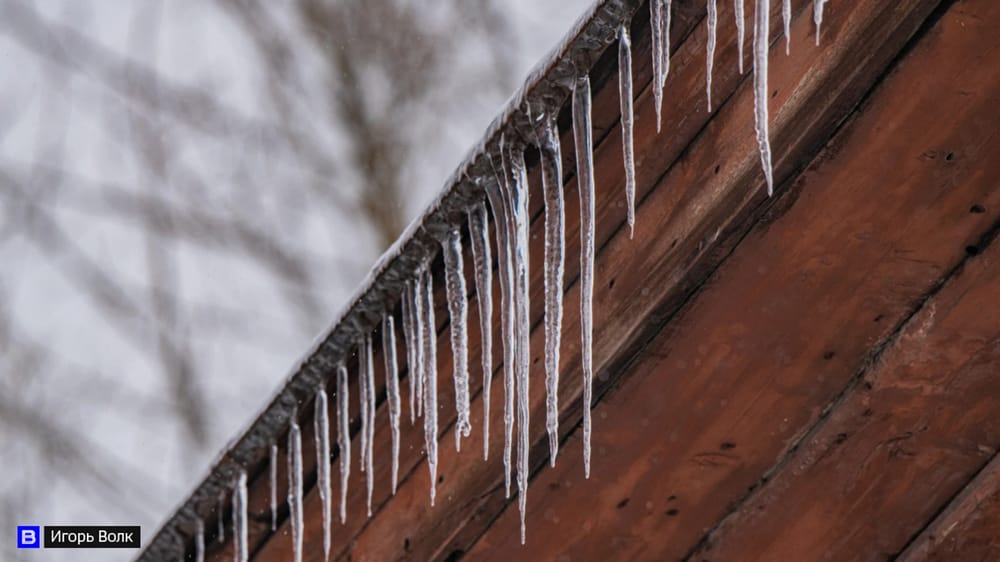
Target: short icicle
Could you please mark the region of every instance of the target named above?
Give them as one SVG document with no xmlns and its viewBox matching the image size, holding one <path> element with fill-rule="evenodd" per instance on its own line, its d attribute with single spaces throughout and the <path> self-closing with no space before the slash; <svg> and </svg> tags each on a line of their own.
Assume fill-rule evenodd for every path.
<svg viewBox="0 0 1000 562">
<path fill-rule="evenodd" d="M 790 51 L 791 15 L 792 17 L 791 8 L 791 0 L 783 0 L 782 9 L 783 26 L 784 30 L 786 51 L 786 56 L 790 55 Z"/>
<path fill-rule="evenodd" d="M 661 131 L 662 115 L 662 86 L 665 82 L 663 63 L 665 59 L 664 50 L 666 42 L 664 36 L 664 23 L 663 4 L 661 0 L 649 0 L 650 12 L 652 53 L 653 87 L 654 102 L 657 118 L 657 133 Z"/>
<path fill-rule="evenodd" d="M 455 442 L 456 450 L 461 451 L 461 438 L 469 435 L 471 430 L 468 363 L 467 294 L 462 253 L 461 231 L 456 227 L 450 229 L 442 243 L 442 249 L 445 266 L 445 275 L 446 295 L 449 311 L 456 407 Z"/>
<path fill-rule="evenodd" d="M 661 64 L 662 66 L 661 80 L 659 86 L 660 90 L 662 91 L 670 69 L 670 35 L 672 4 L 672 0 L 665 0 L 662 15 L 663 19 L 661 35 L 661 41 L 663 46 L 661 50 L 662 60 Z"/>
<path fill-rule="evenodd" d="M 272 443 L 270 447 L 269 478 L 270 503 L 271 531 L 275 531 L 277 527 L 277 467 L 278 447 L 276 443 Z"/>
<path fill-rule="evenodd" d="M 554 115 L 545 117 L 539 137 L 540 163 L 543 189 L 545 220 L 544 259 L 544 294 L 546 398 L 546 427 L 549 439 L 551 466 L 555 466 L 559 445 L 558 420 L 559 413 L 558 398 L 563 286 L 565 263 L 565 210 L 561 168 L 562 156 L 557 124 Z M 626 112 L 629 117 L 626 145 L 631 144 L 631 84 L 621 92 L 623 99 L 623 132 L 626 131 L 625 118 Z M 627 29 L 623 25 L 622 30 L 626 51 L 628 40 Z M 628 112 L 624 108 L 624 98 L 629 99 Z M 626 148 L 626 163 L 629 162 L 630 149 Z"/>
<path fill-rule="evenodd" d="M 621 114 L 623 158 L 625 170 L 627 210 L 627 223 L 629 227 L 629 237 L 633 239 L 635 218 L 635 179 L 633 107 L 631 45 L 628 27 L 623 23 L 619 29 L 619 87 Z M 561 194 L 561 184 L 559 190 Z"/>
<path fill-rule="evenodd" d="M 504 444 L 503 457 L 505 492 L 505 497 L 509 499 L 511 490 L 511 459 L 513 428 L 514 390 L 515 320 L 512 257 L 510 223 L 508 216 L 505 180 L 490 158 L 496 182 L 487 184 L 486 190 L 494 218 L 498 249 L 498 268 L 500 276 L 501 309 L 501 340 L 503 349 L 504 417 Z"/>
<path fill-rule="evenodd" d="M 346 504 L 350 471 L 351 442 L 350 433 L 349 396 L 349 374 L 346 366 L 341 363 L 337 367 L 337 398 L 338 436 L 338 455 L 340 463 L 340 517 L 342 525 L 346 523 Z"/>
<path fill-rule="evenodd" d="M 745 17 L 744 0 L 734 0 L 734 13 L 737 32 L 738 64 L 738 70 L 741 76 L 744 71 L 744 53 L 745 31 Z"/>
<path fill-rule="evenodd" d="M 516 321 L 515 360 L 515 376 L 518 432 L 517 467 L 518 498 L 521 521 L 521 543 L 525 543 L 525 522 L 527 491 L 529 474 L 529 418 L 530 408 L 529 385 L 530 352 L 529 259 L 528 232 L 530 224 L 527 177 L 523 150 L 518 145 L 507 145 L 501 136 L 502 152 L 511 214 L 508 218 L 512 235 L 512 251 L 514 271 L 514 309 Z"/>
<path fill-rule="evenodd" d="M 717 4 L 717 0 L 707 0 L 707 20 L 708 32 L 706 56 L 706 85 L 707 109 L 709 113 L 712 111 L 712 82 L 713 70 L 717 38 L 717 25 L 718 19 Z"/>
<path fill-rule="evenodd" d="M 365 465 L 367 493 L 367 514 L 370 518 L 372 514 L 372 509 L 373 486 L 375 477 L 373 465 L 373 454 L 374 426 L 376 409 L 375 402 L 374 368 L 372 338 L 371 333 L 367 333 L 364 339 L 364 355 L 358 359 L 364 362 L 365 390 L 365 397 L 367 401 L 367 418 L 364 425 L 364 429 L 367 433 L 365 454 Z"/>
<path fill-rule="evenodd" d="M 225 500 L 225 496 L 224 492 L 220 490 L 218 497 L 218 510 L 217 531 L 217 535 L 216 539 L 219 544 L 223 544 L 225 541 L 225 527 L 224 522 Z"/>
<path fill-rule="evenodd" d="M 399 387 L 397 355 L 395 333 L 395 318 L 390 314 L 386 314 L 382 320 L 382 346 L 385 362 L 387 400 L 389 413 L 392 445 L 392 469 L 391 482 L 392 496 L 396 493 L 398 479 L 400 436 L 400 408 L 401 410 Z"/>
<path fill-rule="evenodd" d="M 291 534 L 293 550 L 293 562 L 301 562 L 303 554 L 303 486 L 302 447 L 301 431 L 296 418 L 298 413 L 294 410 L 291 416 L 288 438 L 288 474 L 289 484 L 288 499 L 291 527 Z"/>
<path fill-rule="evenodd" d="M 484 408 L 483 426 L 484 460 L 489 460 L 489 426 L 492 377 L 492 328 L 491 324 L 492 310 L 492 260 L 488 232 L 488 218 L 485 204 L 480 202 L 468 212 L 468 222 L 475 272 L 475 280 L 481 335 L 481 352 L 483 376 L 482 397 Z"/>
<path fill-rule="evenodd" d="M 425 447 L 430 475 L 430 504 L 434 506 L 436 495 L 437 471 L 438 456 L 437 449 L 438 422 L 437 417 L 437 381 L 436 358 L 437 335 L 433 301 L 433 277 L 430 270 L 429 259 L 421 273 L 422 280 L 420 284 L 423 294 L 418 297 L 422 302 L 423 319 L 422 323 L 423 327 L 422 339 L 424 351 L 422 355 L 424 363 L 423 371 L 425 379 L 423 384 L 424 396 L 424 421 Z"/>
<path fill-rule="evenodd" d="M 204 527 L 204 523 L 201 518 L 197 518 L 195 522 L 194 548 L 195 550 L 195 562 L 204 562 L 205 552 Z"/>
<path fill-rule="evenodd" d="M 818 47 L 820 44 L 820 36 L 823 19 L 823 11 L 826 0 L 814 0 L 814 11 L 813 16 L 815 27 L 815 42 Z"/>
<path fill-rule="evenodd" d="M 590 478 L 591 441 L 592 363 L 592 336 L 593 330 L 592 307 L 594 276 L 595 212 L 595 191 L 592 146 L 591 107 L 591 93 L 589 77 L 585 75 L 578 79 L 573 93 L 572 112 L 580 202 L 581 267 L 580 272 L 581 316 L 581 359 L 583 375 L 583 450 L 585 477 Z"/>
<path fill-rule="evenodd" d="M 324 559 L 329 560 L 331 541 L 331 505 L 330 450 L 328 408 L 328 397 L 326 391 L 321 385 L 317 392 L 314 404 L 314 426 L 317 466 L 317 486 L 321 502 L 323 537 Z"/>
<path fill-rule="evenodd" d="M 246 471 L 241 469 L 234 487 L 233 496 L 233 524 L 234 562 L 247 562 L 248 558 L 247 481 L 247 476 Z"/>
<path fill-rule="evenodd" d="M 768 127 L 768 65 L 770 0 L 756 0 L 755 8 L 754 43 L 754 90 L 755 128 L 761 161 L 767 186 L 768 197 L 773 194 L 773 184 L 771 154 Z"/>
</svg>

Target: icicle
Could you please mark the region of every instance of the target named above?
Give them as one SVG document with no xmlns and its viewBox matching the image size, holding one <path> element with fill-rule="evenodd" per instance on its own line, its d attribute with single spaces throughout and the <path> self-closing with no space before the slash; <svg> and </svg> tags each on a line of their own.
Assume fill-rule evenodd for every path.
<svg viewBox="0 0 1000 562">
<path fill-rule="evenodd" d="M 769 20 L 770 0 L 756 0 L 755 9 L 754 44 L 754 87 L 755 127 L 762 167 L 765 175 L 768 197 L 773 194 L 773 185 L 771 155 L 768 127 L 768 59 L 769 37 Z"/>
<path fill-rule="evenodd" d="M 368 396 L 367 375 L 365 371 L 366 363 L 364 358 L 365 354 L 364 339 L 362 338 L 358 344 L 358 378 L 360 421 L 361 425 L 360 430 L 360 444 L 359 469 L 362 473 L 366 472 L 367 453 L 368 449 L 367 442 L 368 434 L 367 430 L 368 416 Z"/>
<path fill-rule="evenodd" d="M 460 451 L 462 437 L 469 435 L 471 428 L 470 419 L 468 357 L 467 314 L 467 292 L 463 269 L 461 234 L 459 228 L 452 228 L 442 242 L 442 248 L 445 265 L 446 292 L 450 318 L 450 328 L 453 359 L 453 372 L 457 418 L 455 426 L 455 436 L 456 450 Z"/>
<path fill-rule="evenodd" d="M 217 542 L 222 545 L 225 541 L 224 509 L 225 507 L 225 495 L 223 491 L 220 491 L 218 498 L 218 510 L 217 533 Z"/>
<path fill-rule="evenodd" d="M 401 304 L 402 312 L 404 341 L 406 349 L 406 356 L 408 373 L 407 378 L 409 390 L 409 399 L 410 417 L 411 425 L 415 424 L 416 413 L 415 394 L 415 373 L 417 361 L 416 362 L 415 338 L 413 335 L 413 330 L 414 322 L 411 296 L 412 294 L 411 281 L 407 281 L 401 296 Z"/>
<path fill-rule="evenodd" d="M 561 164 L 562 160 L 560 143 L 554 115 L 545 119 L 539 140 L 540 160 L 545 209 L 544 273 L 545 317 L 546 423 L 550 448 L 550 464 L 554 467 L 558 452 L 558 394 L 563 282 L 565 254 L 565 218 Z M 621 90 L 623 111 L 623 139 L 626 163 L 630 162 L 631 153 L 632 107 L 631 78 L 630 71 L 625 75 L 629 85 Z M 627 29 L 623 26 L 621 30 L 623 43 L 622 52 L 629 53 Z M 627 98 L 629 104 L 626 111 L 624 102 Z M 626 164 L 626 174 L 630 170 Z"/>
<path fill-rule="evenodd" d="M 423 290 L 423 294 L 418 297 L 422 302 L 423 316 L 423 328 L 422 332 L 424 371 L 424 416 L 425 446 L 430 474 L 430 504 L 434 505 L 436 493 L 437 473 L 437 435 L 438 431 L 437 414 L 436 326 L 433 299 L 433 278 L 430 271 L 429 261 L 421 273 L 420 286 Z"/>
<path fill-rule="evenodd" d="M 423 337 L 425 316 L 423 310 L 424 306 L 423 293 L 423 276 L 418 276 L 415 283 L 407 283 L 410 294 L 411 310 L 414 319 L 415 361 L 415 373 L 416 415 L 421 417 L 424 402 L 423 383 L 426 378 Z"/>
<path fill-rule="evenodd" d="M 275 531 L 277 527 L 277 464 L 278 448 L 277 444 L 272 443 L 270 447 L 269 478 L 270 504 L 271 526 L 271 532 Z"/>
<path fill-rule="evenodd" d="M 635 217 L 635 181 L 633 108 L 631 46 L 628 28 L 623 23 L 619 30 L 619 77 L 623 157 L 625 169 L 627 209 L 627 221 L 629 228 L 629 238 L 633 238 Z"/>
<path fill-rule="evenodd" d="M 496 224 L 495 230 L 497 238 L 501 296 L 501 312 L 504 382 L 504 433 L 505 437 L 503 458 L 505 489 L 505 497 L 509 498 L 511 489 L 511 448 L 513 429 L 514 387 L 514 356 L 515 352 L 513 271 L 510 242 L 511 236 L 505 191 L 505 179 L 497 170 L 491 158 L 488 158 L 498 182 L 487 184 L 487 193 Z"/>
<path fill-rule="evenodd" d="M 371 511 L 373 491 L 373 487 L 375 476 L 373 468 L 373 449 L 375 414 L 375 393 L 372 336 L 369 332 L 364 339 L 363 356 L 358 359 L 364 362 L 363 372 L 365 377 L 365 395 L 367 402 L 366 412 L 367 416 L 363 428 L 367 431 L 366 446 L 364 453 L 367 491 L 367 513 L 370 518 L 373 511 Z"/>
<path fill-rule="evenodd" d="M 745 19 L 744 0 L 734 0 L 734 10 L 737 33 L 738 61 L 738 69 L 741 76 L 744 71 L 744 52 L 745 30 Z"/>
<path fill-rule="evenodd" d="M 204 534 L 204 523 L 201 518 L 197 518 L 195 522 L 195 534 L 194 538 L 195 554 L 195 562 L 204 562 L 205 549 Z"/>
<path fill-rule="evenodd" d="M 816 45 L 820 46 L 820 39 L 821 27 L 823 19 L 823 11 L 826 0 L 814 0 L 814 12 L 813 17 L 815 25 L 815 37 Z"/>
<path fill-rule="evenodd" d="M 707 104 L 708 112 L 711 113 L 712 109 L 712 79 L 714 60 L 717 38 L 717 22 L 718 18 L 717 9 L 717 0 L 707 0 L 707 18 L 708 32 L 706 62 L 706 86 Z"/>
<path fill-rule="evenodd" d="M 665 82 L 665 75 L 663 65 L 665 59 L 664 50 L 667 41 L 664 37 L 664 32 L 667 27 L 664 22 L 663 5 L 660 0 L 650 0 L 650 13 L 652 50 L 653 88 L 654 100 L 657 117 L 657 133 L 661 131 L 662 115 L 662 87 Z"/>
<path fill-rule="evenodd" d="M 392 494 L 395 495 L 398 481 L 399 453 L 399 447 L 400 431 L 399 427 L 400 409 L 400 402 L 396 345 L 395 334 L 395 321 L 392 315 L 388 314 L 383 316 L 382 327 L 382 347 L 385 358 L 386 384 L 392 443 Z"/>
<path fill-rule="evenodd" d="M 530 222 L 528 211 L 528 189 L 523 150 L 517 146 L 507 146 L 502 136 L 501 143 L 509 204 L 508 209 L 512 212 L 507 221 L 511 226 L 512 251 L 514 271 L 514 307 L 516 318 L 516 338 L 514 347 L 516 351 L 515 372 L 518 437 L 517 475 L 519 507 L 521 518 L 521 539 L 523 545 L 525 538 L 525 519 L 529 461 L 529 378 L 530 358 L 529 341 L 530 337 L 529 294 L 529 259 L 528 230 Z"/>
<path fill-rule="evenodd" d="M 663 48 L 661 49 L 662 53 L 662 70 L 661 81 L 659 87 L 662 92 L 663 88 L 670 69 L 670 38 L 669 33 L 671 25 L 672 0 L 665 0 L 663 11 L 663 21 L 661 37 Z"/>
<path fill-rule="evenodd" d="M 296 412 L 292 413 L 288 438 L 288 474 L 289 482 L 288 501 L 291 525 L 293 549 L 293 562 L 301 562 L 303 553 L 303 481 L 302 466 L 301 433 L 296 417 Z"/>
<path fill-rule="evenodd" d="M 247 562 L 248 558 L 248 533 L 247 510 L 247 476 L 245 470 L 240 470 L 234 490 L 232 499 L 233 505 L 233 524 L 234 558 L 234 562 Z"/>
<path fill-rule="evenodd" d="M 592 301 L 594 276 L 595 212 L 595 193 L 592 148 L 591 109 L 591 97 L 589 77 L 585 75 L 579 78 L 574 90 L 572 110 L 581 214 L 581 271 L 580 275 L 581 313 L 581 356 L 583 375 L 583 439 L 585 476 L 589 478 L 590 469 L 591 409 L 592 387 Z"/>
<path fill-rule="evenodd" d="M 783 0 L 782 11 L 783 24 L 784 28 L 784 33 L 786 41 L 786 56 L 790 55 L 790 41 L 791 19 L 791 0 Z"/>
<path fill-rule="evenodd" d="M 348 370 L 342 363 L 337 366 L 337 392 L 338 442 L 340 466 L 341 485 L 340 508 L 340 517 L 342 524 L 346 523 L 346 502 L 350 472 L 351 440 L 350 436 L 349 395 L 349 377 Z"/>
<path fill-rule="evenodd" d="M 325 389 L 321 386 L 318 390 L 315 401 L 314 422 L 315 441 L 317 462 L 317 485 L 321 502 L 323 535 L 324 559 L 329 560 L 331 531 L 330 532 L 331 506 L 330 451 L 328 409 L 328 399 Z"/>
<path fill-rule="evenodd" d="M 484 203 L 479 203 L 469 211 L 468 220 L 475 270 L 475 279 L 481 334 L 481 351 L 483 375 L 482 397 L 484 408 L 483 428 L 484 460 L 488 460 L 489 452 L 489 435 L 490 401 L 492 378 L 492 328 L 491 324 L 492 306 L 492 262 L 488 232 L 488 218 Z"/>
</svg>

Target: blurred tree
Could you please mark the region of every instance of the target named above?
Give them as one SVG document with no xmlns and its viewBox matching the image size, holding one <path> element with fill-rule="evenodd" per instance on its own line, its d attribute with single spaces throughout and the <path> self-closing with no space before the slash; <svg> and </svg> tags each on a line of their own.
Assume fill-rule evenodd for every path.
<svg viewBox="0 0 1000 562">
<path fill-rule="evenodd" d="M 434 192 L 540 52 L 521 48 L 514 19 L 528 3 L 493 0 L 330 0 L 97 3 L 4 1 L 0 8 L 0 216 L 0 455 L 17 466 L 0 490 L 0 527 L 22 522 L 26 513 L 153 523 L 272 390 L 289 357 L 326 324 L 377 253 L 389 245 Z M 542 18 L 528 25 L 527 35 L 548 46 L 568 27 L 569 19 Z M 584 0 L 557 3 L 565 14 L 576 15 Z M 54 483 L 73 494 L 58 497 Z"/>
</svg>

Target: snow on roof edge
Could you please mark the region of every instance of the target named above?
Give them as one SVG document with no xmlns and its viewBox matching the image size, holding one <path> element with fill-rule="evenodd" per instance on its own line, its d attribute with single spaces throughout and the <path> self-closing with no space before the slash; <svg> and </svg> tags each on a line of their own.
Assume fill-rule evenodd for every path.
<svg viewBox="0 0 1000 562">
<path fill-rule="evenodd" d="M 566 37 L 530 71 L 525 83 L 510 99 L 503 110 L 490 124 L 483 136 L 445 183 L 444 189 L 379 258 L 329 329 L 319 334 L 290 371 L 283 386 L 243 432 L 231 442 L 215 461 L 209 473 L 165 522 L 136 559 L 141 562 L 175 559 L 184 553 L 198 519 L 205 520 L 218 509 L 220 496 L 227 496 L 237 474 L 243 469 L 251 471 L 268 456 L 270 445 L 282 437 L 297 406 L 312 399 L 319 385 L 338 363 L 352 354 L 359 338 L 373 328 L 383 313 L 394 309 L 406 282 L 417 268 L 437 254 L 440 236 L 458 221 L 463 221 L 468 207 L 484 199 L 486 185 L 496 181 L 489 160 L 490 155 L 498 162 L 500 136 L 507 133 L 526 140 L 525 132 L 531 130 L 526 109 L 530 106 L 533 115 L 559 111 L 568 98 L 577 76 L 590 70 L 607 47 L 615 41 L 619 24 L 630 20 L 640 5 L 640 0 L 599 0 L 580 18 Z"/>
</svg>

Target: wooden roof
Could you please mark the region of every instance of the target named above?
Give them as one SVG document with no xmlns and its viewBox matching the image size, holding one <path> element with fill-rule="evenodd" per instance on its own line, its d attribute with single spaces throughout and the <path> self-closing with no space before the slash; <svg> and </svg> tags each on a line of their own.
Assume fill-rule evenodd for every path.
<svg viewBox="0 0 1000 562">
<path fill-rule="evenodd" d="M 532 444 L 526 545 L 521 546 L 516 501 L 503 498 L 502 431 L 493 430 L 490 461 L 483 461 L 478 345 L 471 349 L 474 432 L 459 455 L 451 445 L 454 400 L 443 284 L 438 281 L 440 452 L 437 504 L 430 508 L 420 423 L 412 427 L 404 414 L 399 491 L 390 496 L 389 426 L 382 393 L 375 428 L 375 509 L 366 519 L 363 475 L 352 472 L 347 524 L 333 524 L 334 556 L 346 560 L 437 559 L 530 560 L 881 560 L 1000 559 L 1000 247 L 992 243 L 1000 227 L 1000 6 L 995 0 L 858 0 L 827 5 L 820 48 L 813 45 L 812 1 L 793 0 L 791 55 L 785 56 L 780 17 L 772 17 L 771 122 L 776 194 L 766 198 L 753 132 L 752 77 L 738 74 L 731 2 L 721 2 L 712 114 L 705 112 L 704 2 L 674 0 L 671 67 L 665 93 L 663 131 L 658 134 L 652 99 L 648 10 L 641 6 L 632 24 L 636 108 L 637 218 L 634 240 L 626 228 L 615 47 L 593 67 L 597 226 L 594 362 L 596 376 L 591 479 L 582 478 L 578 270 L 579 210 L 568 119 L 563 115 L 567 260 L 560 398 L 562 446 L 556 466 L 550 469 L 545 424 L 541 277 L 542 199 L 537 167 L 531 164 Z M 253 560 L 276 561 L 292 558 L 286 507 L 277 533 L 270 530 L 267 460 L 252 466 L 249 496 Z M 324 560 L 313 447 L 306 445 L 305 560 Z M 231 560 L 231 544 L 209 540 L 208 560 Z M 502 427 L 501 390 L 493 390 L 492 428 Z M 303 443 L 312 444 L 311 407 L 302 407 Z M 477 307 L 471 306 L 470 342 L 479 341 Z M 285 496 L 286 464 L 278 463 L 279 498 Z M 385 380 L 378 356 L 376 381 Z"/>
</svg>

